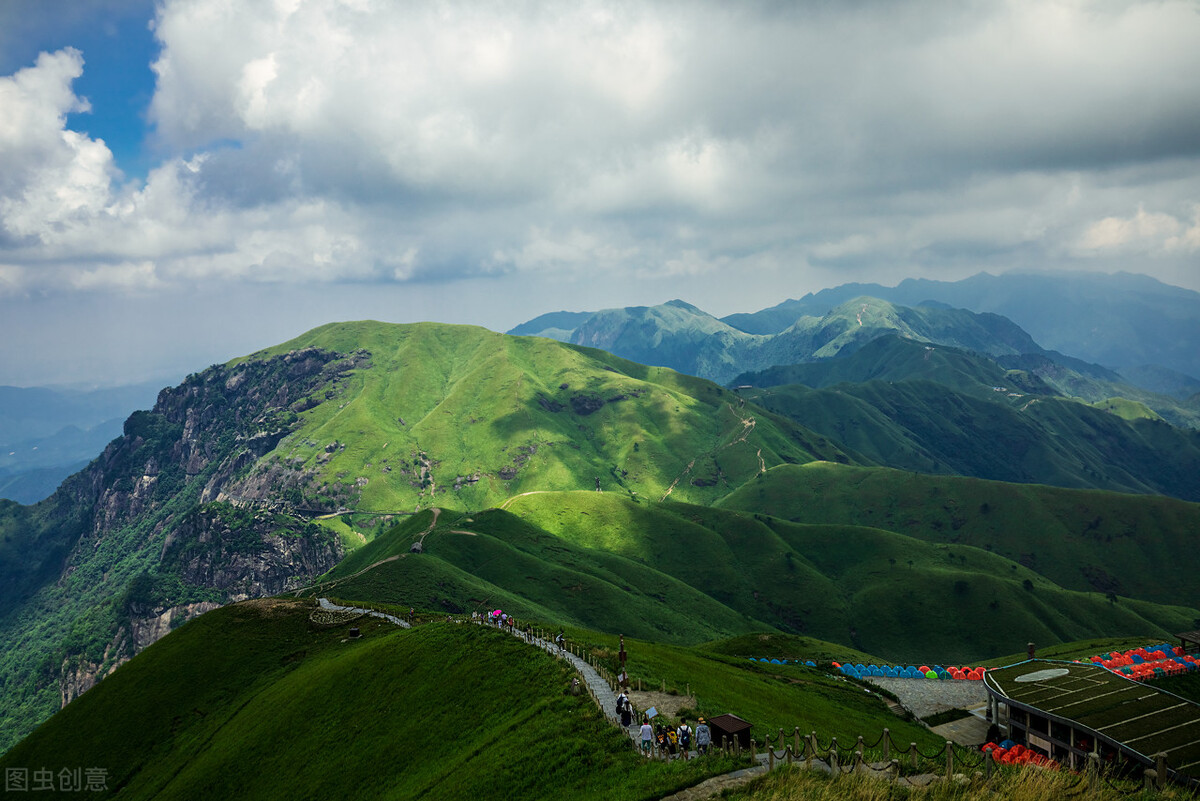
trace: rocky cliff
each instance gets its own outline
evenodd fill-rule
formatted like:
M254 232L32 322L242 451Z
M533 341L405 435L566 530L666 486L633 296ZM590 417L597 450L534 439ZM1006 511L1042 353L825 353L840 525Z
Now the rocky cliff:
M299 423L298 411L337 396L349 371L369 365L366 351L347 354L308 347L279 356L211 367L160 393L153 409L131 414L122 431L86 469L66 480L55 495L35 507L6 506L0 512L0 541L12 554L11 567L0 562L0 686L25 688L39 696L57 690L57 706L66 703L181 622L225 602L287 591L330 569L343 554L337 539L280 504L272 513L212 501L239 497L238 482ZM285 478L298 497L331 495L305 485L312 477L283 470L275 483L257 480L253 488L257 498L278 497ZM28 703L13 696L12 705L0 703L0 749L37 721L10 721ZM41 620L49 636L35 635L33 620Z

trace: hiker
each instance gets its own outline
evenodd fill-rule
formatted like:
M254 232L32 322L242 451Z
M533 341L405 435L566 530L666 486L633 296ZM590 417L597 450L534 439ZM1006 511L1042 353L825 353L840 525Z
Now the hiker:
M649 718L644 716L640 731L641 745L642 751L648 758L651 754L651 748L653 737L653 730L649 722Z
M690 751L692 732L690 728L687 724L686 718L682 718L678 730L679 743L682 757L685 761L690 759Z
M555 637L554 642L558 645L560 652L565 650L565 638L562 629Z
M695 738L698 755L707 755L711 739L711 733L704 717L699 717L695 731Z
M677 754L678 744L678 734L675 728L669 725L666 730L666 738L667 746L670 757L674 758Z
M415 618L415 608L411 607L408 616L409 622L412 623Z
M632 710L630 701L625 693L621 691L616 700L616 712L621 722L622 727L629 727L632 722Z

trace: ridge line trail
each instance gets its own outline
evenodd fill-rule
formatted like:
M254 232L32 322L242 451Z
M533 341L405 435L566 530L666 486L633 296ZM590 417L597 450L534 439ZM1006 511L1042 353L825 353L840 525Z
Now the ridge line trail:
M408 553L389 556L377 561L350 575L313 585L305 589L328 589L336 586L341 583L357 577L381 565L407 557ZM418 536L418 540L422 545L425 538L433 529L436 525L441 509L437 507L432 507L432 520L428 528ZM470 532L457 532L461 534Z
M757 423L756 418L752 415L742 417L731 403L726 402L726 406L730 412L742 425L740 435L723 445L717 446L699 455L714 455L721 450L732 447L737 444L747 442L750 435L755 430ZM699 456L693 458L671 484L661 498L659 502L665 501L668 496L672 493L678 482L689 474ZM761 447L756 454L760 463L759 473L766 473L765 461L761 457Z

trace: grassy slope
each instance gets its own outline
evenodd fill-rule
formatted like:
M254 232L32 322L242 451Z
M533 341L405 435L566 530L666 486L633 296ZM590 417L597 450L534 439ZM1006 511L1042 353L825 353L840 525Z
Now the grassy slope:
M935 543L970 545L1023 564L1065 588L1080 591L1111 592L1161 603L1200 607L1200 594L1190 577L1198 566L1190 537L1200 523L1200 505L1165 498L1004 483L951 477L933 477L882 468L858 468L824 463L776 468L722 502L721 507L763 512L796 522L875 526Z
M0 760L0 766L105 766L110 790L126 798L284 798L293 797L414 798L515 797L644 798L697 781L704 766L645 765L587 699L565 694L569 678L562 664L502 634L474 627L432 624L407 632L379 622L357 621L365 637L346 643L346 625L317 631L308 623L308 605L253 602L212 612L165 638L58 714Z
M428 514L398 527L359 550L328 575L316 591L326 595L458 612L501 607L522 618L535 617L549 622L623 631L640 636L677 642L695 642L762 627L675 578L619 555L586 549L564 541L501 510L490 510L467 517L457 513L443 513L438 527L425 538L425 553L416 556L408 553L410 542L427 527ZM354 577L364 567L397 556Z
M873 341L851 356L815 364L799 364L741 376L738 381L756 386L739 392L745 398L831 437L869 460L892 467L930 473L966 475L997 480L1167 495L1200 500L1200 433L1168 426L1142 404L1116 399L1096 406L1064 399L1037 377L1017 370L1006 371L984 357L940 346L935 348L893 336Z
M711 383L662 368L645 367L598 351L539 338L508 337L479 328L430 324L392 325L371 322L328 325L253 357L313 346L348 352L361 347L371 352L371 367L350 373L338 397L305 412L300 430L279 444L275 456L317 471L326 482L362 483L360 508L401 512L442 499L459 508L484 508L523 491L549 489L594 489L597 477L605 488L659 498L675 483L673 495L702 503L712 502L757 473L761 458L767 466L816 458L845 459L833 444L780 418L744 410L737 396ZM430 463L433 485L421 488L421 453ZM586 415L575 409L581 398L604 403ZM479 474L479 480L453 489L457 478ZM327 455L326 446L336 441L346 446ZM743 421L756 416L753 427Z
M689 644L758 631L801 633L893 661L971 662L1023 647L1030 639L1044 644L1116 633L1160 638L1190 622L1196 611L1127 600L1112 605L1101 594L1066 591L1032 570L980 548L922 540L874 528L833 524L798 524L764 516L677 503L641 503L609 493L536 493L512 499L504 509L471 514L445 512L424 540L425 552L410 556L408 546L430 526L428 512L401 525L346 559L316 591L330 596L461 611L499 606L521 617L668 642Z
M725 654L710 645L693 648L641 641L626 636L627 670L633 680L641 679L647 689L659 689L665 681L668 690L682 694L690 690L696 704L695 713L710 716L731 712L754 724L753 735L761 741L766 733L775 734L780 727L789 733L797 726L801 732L819 731L823 739L833 735L845 742L861 735L869 742L876 740L884 727L890 728L894 737L919 742L923 748L944 744L943 740L922 727L902 720L886 709L879 695L865 693L862 685L820 670L797 666L758 665L739 655ZM618 638L612 635L568 630L568 636L581 643L613 670L617 669ZM809 640L809 647L819 652L828 645Z

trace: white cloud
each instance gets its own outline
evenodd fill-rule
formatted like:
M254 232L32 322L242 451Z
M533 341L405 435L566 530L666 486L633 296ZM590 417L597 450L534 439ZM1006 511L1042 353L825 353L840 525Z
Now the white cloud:
M87 101L73 95L70 83L82 73L83 61L79 52L68 48L53 54L42 53L35 65L0 80L0 187L0 228L15 239L44 239L77 220L90 218L102 210L107 202L114 169L111 153L103 143L64 128L67 113L88 110Z
M154 26L162 46L150 116L163 161L142 182L125 182L103 143L66 128L67 115L87 108L70 87L85 66L78 52L61 50L0 83L0 263L0 292L33 287L155 287L200 282L448 281L467 276L619 281L737 273L733 287L818 266L851 280L881 280L913 273L952 278L984 268L1093 262L1109 255L1152 253L1175 269L1197 251L1200 223L1186 221L1200 202L1200 100L1190 76L1200 73L1200 16L1191 2L1013 2L1002 4L624 4L591 0L570 4L391 3L380 0L232 3L227 0L162 0Z
M1127 218L1112 216L1094 222L1085 229L1079 240L1078 247L1082 252L1123 252L1156 255L1168 255L1194 253L1200 250L1200 206L1196 206L1191 226L1172 215L1161 212L1148 212L1140 206L1135 214Z

